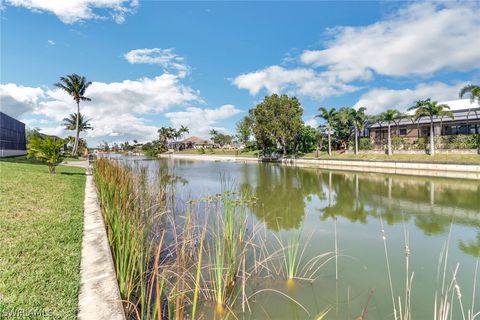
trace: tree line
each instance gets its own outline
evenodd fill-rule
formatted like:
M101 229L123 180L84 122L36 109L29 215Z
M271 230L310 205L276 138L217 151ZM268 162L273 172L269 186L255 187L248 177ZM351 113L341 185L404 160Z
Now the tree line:
M413 111L413 115L408 115L396 109L389 109L377 115L367 115L365 106L357 109L352 107L330 108L320 107L316 116L324 121L317 129L307 125L302 121L303 109L298 99L287 95L272 94L266 97L250 111L236 126L237 139L248 148L260 150L263 156L281 155L283 156L316 151L326 150L330 156L333 148L347 150L352 142L354 154L358 154L359 146L359 137L368 124L378 123L387 127L387 142L386 151L388 155L392 155L392 141L391 126L399 123L400 120L408 118L415 122L422 118L427 118L430 122L430 132L429 155L435 155L434 142L433 122L436 117L444 117L453 118L453 114L448 105L439 103L430 99L419 100L407 110ZM472 104L476 100L480 105L480 86L470 85L463 88L459 93L460 99L469 93Z
M336 149L347 149L351 140L353 140L354 152L358 154L360 132L364 129L366 124L377 122L387 124L387 153L392 155L391 125L408 116L395 109L390 109L378 115L365 115L366 108L355 109L350 107L328 109L323 107L318 109L319 113L316 117L323 119L324 123L317 128L306 125L302 119L303 109L297 98L284 95L273 94L264 98L262 102L249 110L249 114L237 123L235 136L219 132L213 128L210 133L213 142L221 146L237 142L244 144L246 149L259 149L263 155L279 154L283 155L305 153L327 149L328 155L332 154L332 146ZM64 76L54 86L64 91L72 97L76 106L76 111L63 120L64 129L75 131L75 136L64 139L56 139L50 136L41 134L37 130L28 138L28 156L37 158L49 164L52 173L56 166L62 159L62 150L67 143L73 143L71 155L78 156L79 152L87 149L86 140L79 137L81 132L93 129L89 121L80 112L80 102L87 102L92 100L85 95L88 87L93 83L77 73ZM189 132L188 127L182 126L178 129L170 127L163 127L158 130L158 139L142 144L134 140L133 146L127 141L119 145L115 143L110 147L106 141L98 147L106 151L132 151L140 148L145 154L154 155L168 150L169 141L175 142ZM428 99L418 101L408 110L414 110L413 121L426 117L430 119L430 155L434 155L433 130L433 119L439 116L454 117L447 106ZM480 105L480 85L466 85L459 93L460 99L469 94L472 103L476 100ZM325 135L327 139L325 148L324 140Z

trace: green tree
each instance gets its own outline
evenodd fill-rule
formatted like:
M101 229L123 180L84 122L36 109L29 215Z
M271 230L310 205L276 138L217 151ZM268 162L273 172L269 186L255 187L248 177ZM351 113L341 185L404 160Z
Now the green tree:
M445 109L450 109L448 105L444 104L440 104L436 101L432 101L429 99L423 100L417 101L415 105L409 108L408 110L415 110L414 117L415 121L423 117L428 117L430 120L430 155L433 156L435 151L434 144L434 126L433 121L434 117L442 117L446 116L453 119L453 113Z
M216 144L220 145L222 147L225 145L229 144L232 142L233 138L233 136L226 134L221 133L214 129L213 128L210 132L211 136L211 140Z
M159 142L166 147L169 140L173 139L175 135L175 129L171 127L160 127L162 128L158 129L159 138Z
M303 110L300 103L296 97L290 97L283 95L273 94L265 97L263 101L254 108L250 110L250 118L252 121L252 130L255 138L261 147L264 154L270 148L274 148L277 144L281 147L283 155L286 155L289 148L292 149L294 145L295 137L301 129L303 125L302 114L303 116Z
M336 108L332 108L328 110L324 107L320 107L318 110L320 113L314 117L318 117L322 118L325 122L324 128L327 133L328 141L328 155L331 156L331 132L333 127L333 123L337 114Z
M33 157L47 164L49 172L51 174L55 173L55 168L63 159L61 151L65 144L65 141L61 139L56 139L49 136L43 137L37 136L33 136L29 142L28 146L27 157Z
M470 95L470 100L472 103L476 100L479 105L480 103L480 86L476 85L468 85L464 87L463 87L460 92L459 95L460 98L462 98L467 94L469 93Z
M60 78L60 82L53 84L58 88L62 89L72 96L75 101L77 105L77 114L80 115L80 101L91 101L90 98L85 97L85 92L92 82L87 81L85 77L76 74L72 74ZM78 150L79 136L80 132L79 125L80 116L76 118L76 123L75 127L76 133L76 138L74 144L73 150L73 154L77 154Z
M390 155L392 154L391 131L391 123L394 122L401 117L401 113L398 110L394 109L389 109L379 115L379 120L387 123L387 154Z
M108 152L110 151L110 147L107 141L103 141L103 142L99 144L98 148L103 151Z
M83 154L88 147L87 144L86 140L82 138L80 138L78 142L78 145L77 150L79 154ZM75 137L73 136L68 136L65 140L64 138L64 142L68 144L73 144L75 140ZM69 146L68 149L70 153L73 149L74 148Z
M66 130L76 130L77 122L77 113L73 113L68 115L68 117L63 119L63 126L64 124ZM90 119L86 119L80 112L79 122L78 120L78 126L79 132L84 132L88 130L93 130L93 128L90 124ZM81 140L83 139L79 139L77 146L77 151L81 153L83 148L81 146ZM75 144L75 139L73 139L73 143Z
M250 137L252 133L251 126L251 119L247 116L240 121L236 124L236 136L238 140L246 146L249 141Z
M315 145L316 155L317 159L319 155L319 151L322 149L324 140L324 133L319 129L316 130L315 139Z
M39 128L27 128L26 131L26 136L27 144L32 139L35 137L40 137L40 139L43 135L40 132L41 129Z
M317 136L318 130L308 125L304 125L299 132L296 137L296 151L303 153L307 153L312 152L316 149L317 145Z
M341 107L343 108L338 109L334 117L333 116L333 121L332 125L333 131L334 141L337 146L337 148L341 148L346 149L348 145L348 141L350 140L351 136L351 108L345 107Z
M354 129L354 155L358 154L358 136L360 131L363 130L364 126L365 126L366 118L365 112L366 108L362 107L358 109L350 108L350 121L351 125Z
M178 139L182 138L183 135L189 133L189 131L188 127L181 125L179 129L170 128L171 130L171 137L176 141L178 141Z

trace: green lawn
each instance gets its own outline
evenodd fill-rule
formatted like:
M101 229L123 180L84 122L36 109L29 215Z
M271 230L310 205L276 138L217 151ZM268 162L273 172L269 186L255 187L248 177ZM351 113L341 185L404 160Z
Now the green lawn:
M330 159L353 160L365 160L388 161L399 161L422 162L440 162L463 163L480 163L480 155L476 154L437 154L433 157L426 154L394 154L390 156L383 154L370 154L365 151L364 152L360 151L359 155L334 153L329 157L327 153L320 153L319 159ZM310 153L303 156L306 158L314 158L316 153Z
M426 154L393 154L392 156L388 156L385 154L374 154L366 153L369 151L360 151L359 155L349 154L345 154L334 152L330 158L326 152L319 153L319 159L329 159L352 160L366 160L389 161L409 161L414 162L418 161L425 162L440 162L463 163L480 163L480 155L472 154L438 154L432 157ZM257 157L258 151L241 152L237 150L228 150L216 149L210 150L206 149L205 154L201 153L197 150L191 149L176 152L176 154L210 155L240 156L247 157ZM315 158L315 152L303 155L304 158Z
M0 318L7 312L45 312L53 319L76 319L79 284L79 274L83 221L83 209L85 178L84 169L59 166L55 175L48 174L47 166L21 157L0 160Z

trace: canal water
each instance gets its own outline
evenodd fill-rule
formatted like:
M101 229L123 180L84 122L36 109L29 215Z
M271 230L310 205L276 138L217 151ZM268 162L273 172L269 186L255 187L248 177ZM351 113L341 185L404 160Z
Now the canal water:
M258 292L250 306L252 311L238 316L245 319L313 319L325 309L330 309L325 319L361 319L362 314L368 319L382 320L393 319L391 280L398 312L399 296L403 307L405 302L406 264L407 257L409 262L408 276L411 280L411 307L413 319L433 319L436 292L441 290L444 267L446 272L445 285L450 285L456 267L456 280L465 312L471 307L476 263L480 252L480 181L369 173L360 173L291 167L274 164L198 161L174 159L146 160L134 161L136 165L149 168L151 175L160 170L174 175L178 204L190 199L198 199L220 193L225 180L239 188L248 189L257 200L249 209L252 218L280 238L299 235L307 245L304 254L305 261L320 254L337 250L339 256L321 267L314 282L296 281L293 286L279 280L266 280L258 285ZM453 319L463 319L457 295L448 297L453 309ZM448 252L447 263L439 262L441 252ZM480 309L480 288L476 297L476 312ZM307 312L279 292L298 301Z

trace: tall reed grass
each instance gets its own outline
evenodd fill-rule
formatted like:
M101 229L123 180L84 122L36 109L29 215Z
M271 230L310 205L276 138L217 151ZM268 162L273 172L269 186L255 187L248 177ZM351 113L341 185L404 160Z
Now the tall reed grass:
M268 250L266 244L266 230L247 220L246 209L256 200L246 192L235 192L227 190L215 196L188 202L184 212L173 212L169 210L167 189L164 182L151 189L144 169L130 168L124 164L106 159L99 159L94 166L94 176L104 217L120 290L128 317L135 319L179 319L205 317L205 308L199 308L200 303L214 302L217 315L221 317L235 317L234 307L241 304L243 312L250 310L250 297L259 292L249 285L250 279L272 274L267 263L273 256ZM162 177L156 181L165 181Z

